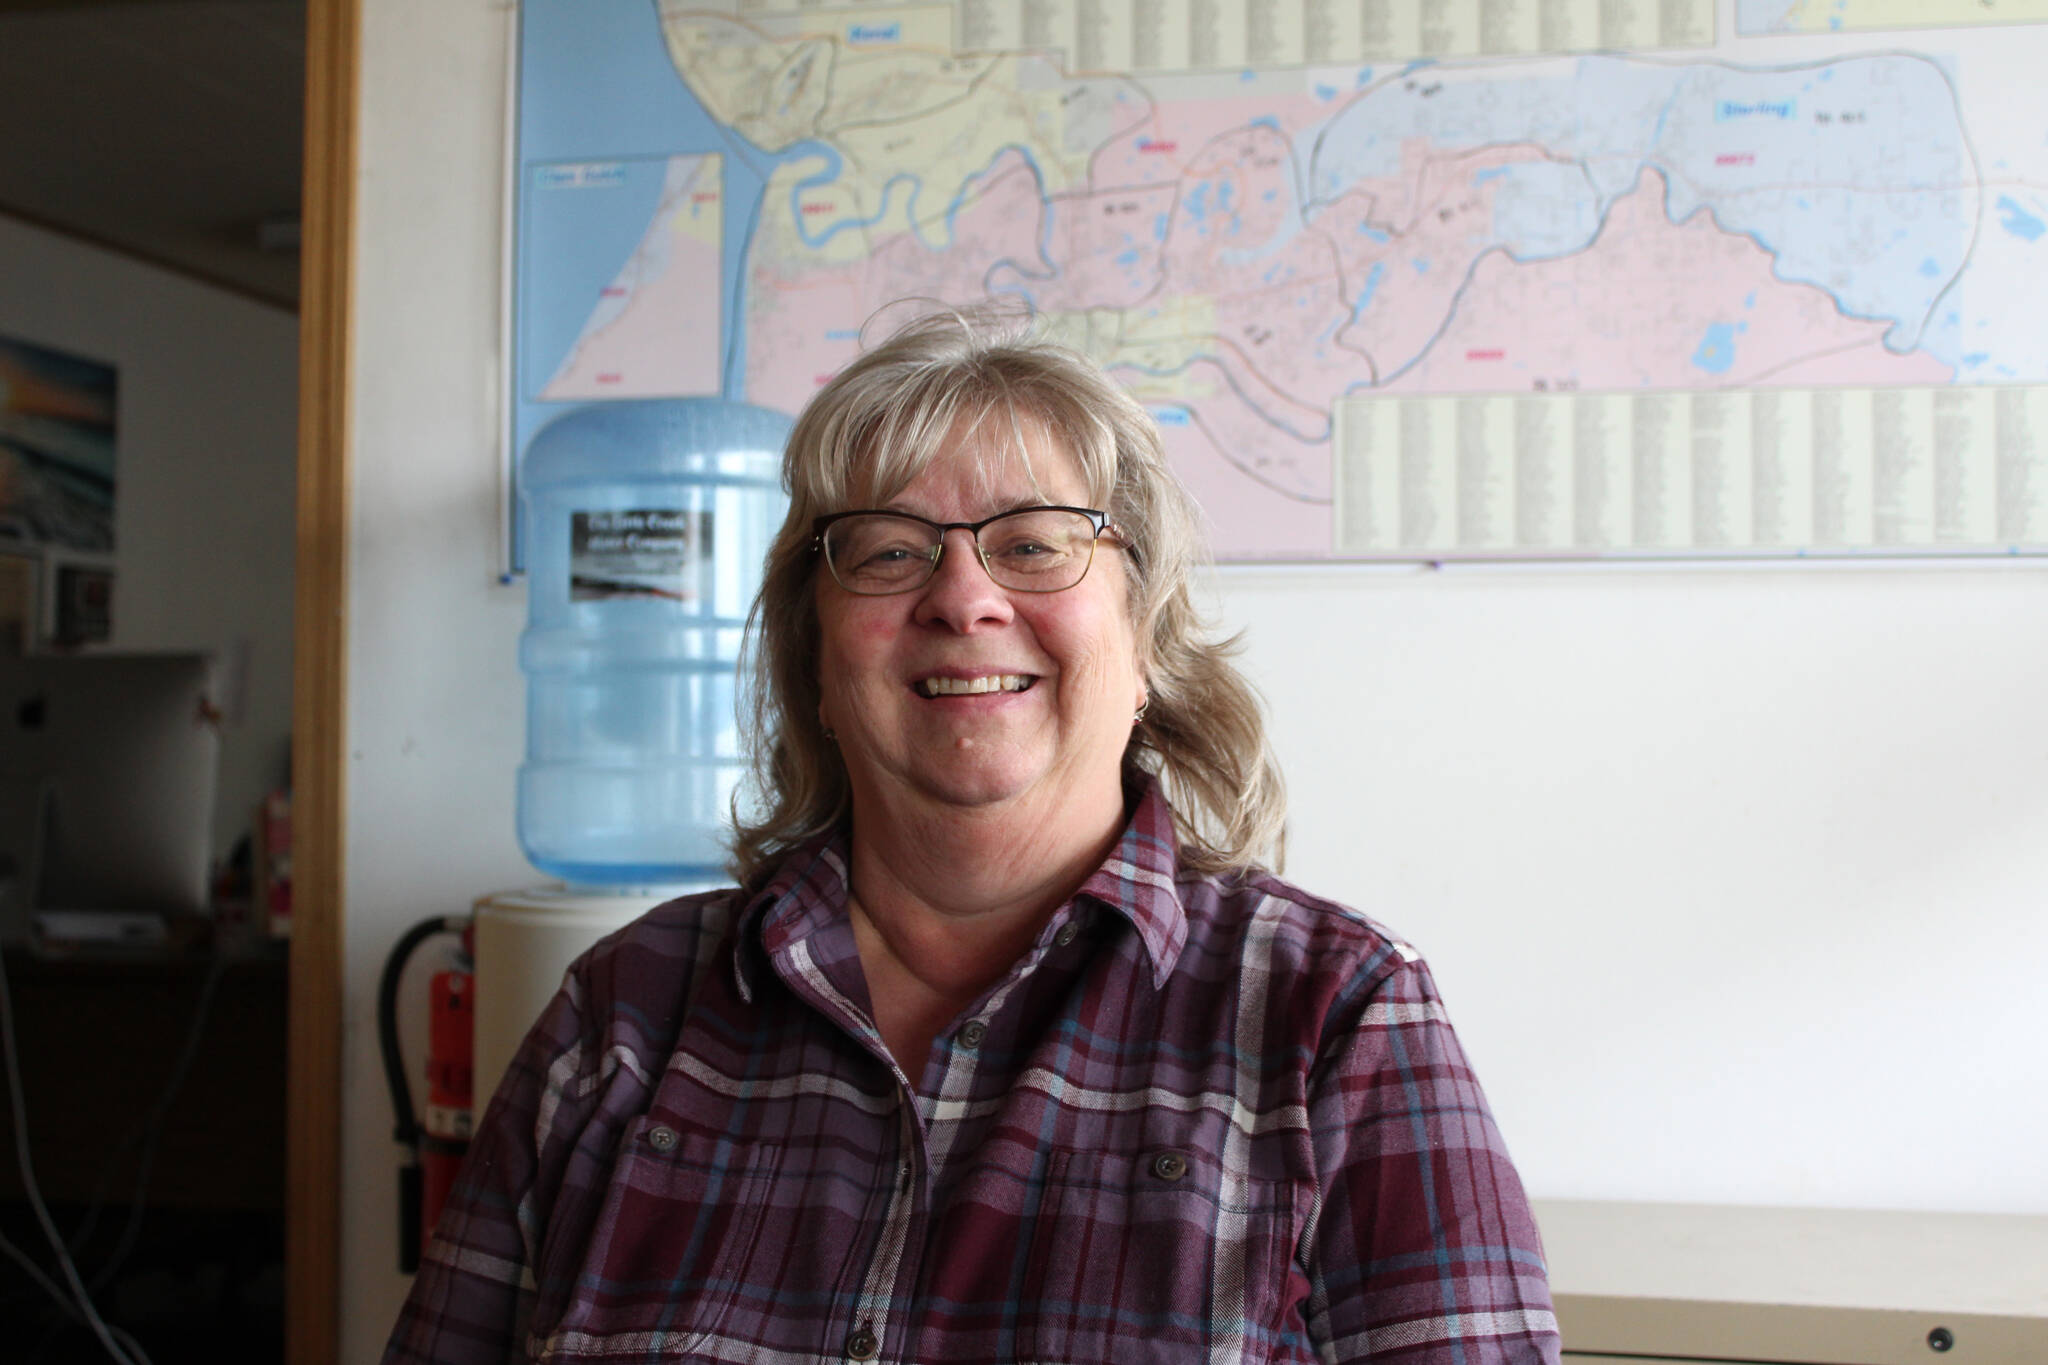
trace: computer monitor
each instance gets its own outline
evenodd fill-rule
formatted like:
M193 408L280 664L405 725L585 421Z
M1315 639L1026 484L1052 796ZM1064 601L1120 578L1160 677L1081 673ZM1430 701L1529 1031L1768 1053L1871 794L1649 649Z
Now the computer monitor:
M11 826L0 833L9 853L18 849L16 878L28 910L203 912L207 909L219 748L211 656L201 653L90 653L0 658L0 817Z

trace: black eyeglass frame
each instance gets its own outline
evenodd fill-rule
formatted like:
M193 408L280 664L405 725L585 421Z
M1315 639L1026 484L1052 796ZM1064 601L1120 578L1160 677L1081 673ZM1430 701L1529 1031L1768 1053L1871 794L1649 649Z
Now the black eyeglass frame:
M884 508L858 508L814 518L811 551L823 557L835 581L848 592L864 596L888 596L919 590L935 576L945 551L945 536L953 530L969 531L977 559L991 579L1006 590L1036 593L1067 591L1085 579L1092 566L1095 547L1106 533L1115 536L1117 545L1124 546L1121 529L1100 509L1063 505L1044 504L1012 508L975 522L942 523L908 512ZM1011 517L1038 512L1069 512L1088 518L1092 528L1088 563L1074 580L1057 588L1014 587L996 579L978 535L984 527ZM938 532L927 572L917 582L883 592L864 592L845 583L824 548L825 533L833 523L859 516L884 516L920 523Z

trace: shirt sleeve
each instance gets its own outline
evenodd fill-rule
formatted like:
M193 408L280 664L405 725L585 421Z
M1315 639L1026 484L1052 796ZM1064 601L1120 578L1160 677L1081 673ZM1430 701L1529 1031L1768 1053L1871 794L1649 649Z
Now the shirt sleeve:
M585 1009L588 958L572 967L562 987L525 1038L475 1132L383 1356L384 1365L494 1365L527 1359L527 1326L533 1310L541 1231L551 1224L557 1200L591 1114L603 1049Z
M1324 1361L1397 1361L1407 1365L1556 1365L1560 1348L1540 1239L1527 1199L1469 1062L1448 1022L1425 963L1403 955L1395 968L1362 973L1332 1011L1309 1090L1310 1125L1322 1208L1306 1239L1310 1275L1309 1330Z

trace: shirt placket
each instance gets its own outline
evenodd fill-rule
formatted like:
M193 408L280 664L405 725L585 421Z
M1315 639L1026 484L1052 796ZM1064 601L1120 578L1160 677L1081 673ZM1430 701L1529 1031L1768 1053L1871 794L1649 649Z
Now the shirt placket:
M844 1347L845 1358L861 1362L876 1360L892 1326L891 1304L909 1304L910 1295L899 1291L902 1285L914 1285L919 1268L909 1249L923 1245L924 1202L920 1197L925 1182L920 1177L925 1165L924 1127L914 1095L899 1074L897 1097L898 1139L896 1170L882 1224Z
M826 984L829 973L816 968L807 943L797 939L775 955L777 971L789 985L889 1071L895 1086L897 1130L887 1197L880 1226L871 1240L868 1268L839 1348L843 1359L864 1363L878 1359L892 1324L891 1305L909 1300L897 1292L907 1249L923 1242L920 1172L926 1167L923 1125L913 1087L888 1052L875 1023L843 990ZM913 1284L917 1266L909 1267Z
M953 1160L961 1143L974 1141L962 1133L977 1096L995 1085L981 1074L990 1048L1015 1054L1019 1045L1015 996L1041 968L1049 953L1068 948L1082 931L1082 915L1071 906L1056 917L1057 926L949 1033L936 1041L947 1052L936 1096L914 1091L899 1079L899 1112L910 1120L903 1132L906 1163L899 1175L897 1201L903 1205L902 1240L878 1257L863 1299L863 1312L873 1311L873 1345L887 1341L883 1311L892 1302L912 1312L921 1278L934 1199ZM899 1356L906 1361L916 1359L916 1321L901 1324ZM885 1239L893 1233L897 1204L891 1203L892 1222Z
M898 1355L909 1360L917 1323L910 1321L921 1276L931 1208L930 1192L937 1186L938 1168L947 1162L985 1055L984 1042L1000 1026L999 1015L1016 991L1036 972L1049 953L1069 947L1081 931L1084 915L1069 905L1048 934L951 1034L938 1041L949 1050L937 1098L921 1094L890 1055L873 1021L843 996L822 999L805 973L785 973L792 983L888 1068L895 1082L897 1129L894 1168L882 1223L871 1243L870 1261L841 1348L842 1358L864 1364L880 1359L893 1331L897 1333Z

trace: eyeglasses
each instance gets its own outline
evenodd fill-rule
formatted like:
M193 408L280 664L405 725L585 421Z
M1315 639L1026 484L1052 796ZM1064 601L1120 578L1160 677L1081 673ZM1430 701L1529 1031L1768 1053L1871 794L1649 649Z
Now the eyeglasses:
M1061 506L1035 506L1008 511L977 522L939 523L907 513L867 510L841 512L815 519L813 550L822 553L836 582L856 595L888 595L917 590L934 576L943 553L946 533L964 529L973 536L978 557L992 580L1003 588L1044 594L1073 587L1087 574L1098 538L1118 531L1100 510Z

